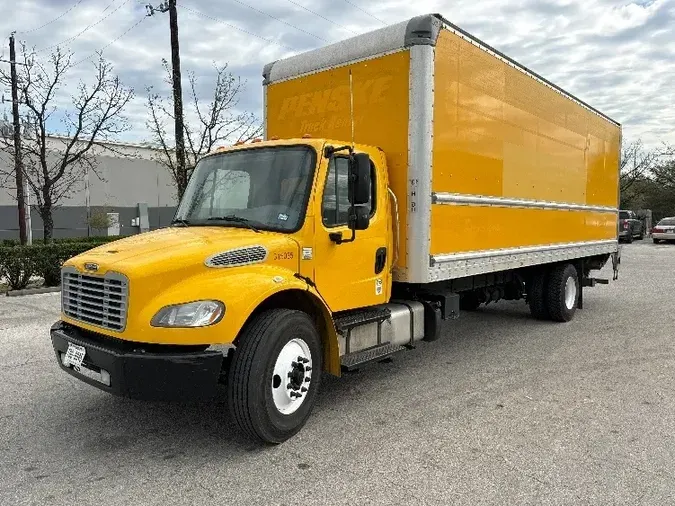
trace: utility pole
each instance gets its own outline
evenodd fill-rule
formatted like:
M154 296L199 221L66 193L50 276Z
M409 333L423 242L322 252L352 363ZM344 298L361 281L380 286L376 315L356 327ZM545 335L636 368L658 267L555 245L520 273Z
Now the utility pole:
M178 197L181 197L187 185L187 173L185 155L183 110L181 76L177 17L176 0L168 0L156 7L151 5L147 5L148 16L152 16L156 12L169 12L170 32L172 59L172 77L174 110L177 175Z
M15 176L17 198L20 244L25 245L27 241L26 224L26 212L24 196L23 168L21 150L21 133L19 112L18 83L16 68L16 58L14 32L12 32L9 39L10 61L11 86L12 102L13 126L14 130L13 135L14 150Z

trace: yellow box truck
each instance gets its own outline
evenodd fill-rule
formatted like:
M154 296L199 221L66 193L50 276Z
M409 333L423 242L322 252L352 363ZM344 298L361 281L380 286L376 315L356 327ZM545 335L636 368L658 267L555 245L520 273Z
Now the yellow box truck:
M591 275L612 259L615 280L618 272L617 210L621 127L617 122L439 16L426 15L267 65L264 69L264 139L219 149L199 160L170 227L109 243L66 261L62 270L62 316L50 331L59 366L73 376L110 393L142 399L193 398L215 395L223 383L233 419L247 436L278 444L295 434L309 418L323 372L334 375L384 360L422 340L434 341L442 335L442 321L500 299L525 299L534 317L566 323L583 304L583 288L604 281Z

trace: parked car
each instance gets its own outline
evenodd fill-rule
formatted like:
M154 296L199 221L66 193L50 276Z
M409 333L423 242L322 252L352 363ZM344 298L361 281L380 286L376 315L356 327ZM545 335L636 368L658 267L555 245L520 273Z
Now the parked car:
M662 241L671 242L675 242L675 217L666 217L659 221L656 226L652 230L652 236L654 243L659 243Z
M623 240L629 243L632 243L634 238L643 239L644 237L644 227L642 221L637 216L635 212L627 210L619 210L619 240Z

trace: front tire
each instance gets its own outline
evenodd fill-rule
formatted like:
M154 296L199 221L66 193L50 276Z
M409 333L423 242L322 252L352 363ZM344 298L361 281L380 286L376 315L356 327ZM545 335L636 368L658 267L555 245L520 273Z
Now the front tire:
M287 309L271 309L260 314L243 329L228 375L228 404L235 422L242 432L251 439L278 444L292 437L303 427L310 415L317 395L322 367L322 357L320 337L311 318L304 312Z
M563 264L555 267L551 272L548 284L547 295L547 303L550 316L553 321L562 322L569 322L573 317L577 307L579 294L579 282L577 270L572 264Z

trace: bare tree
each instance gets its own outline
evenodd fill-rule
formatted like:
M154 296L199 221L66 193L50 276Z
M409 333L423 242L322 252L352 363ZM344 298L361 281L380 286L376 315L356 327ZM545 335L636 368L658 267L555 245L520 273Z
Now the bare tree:
M675 155L675 148L666 144L664 144L657 148L649 149L644 146L641 140L636 140L626 145L622 150L622 154L620 172L620 191L623 193L627 191L638 181L650 176L655 168L667 158Z
M166 100L151 87L147 89L148 94L147 105L149 116L147 126L151 133L154 142L158 144L162 154L156 160L169 170L175 183L178 198L181 199L193 170L200 157L212 150L217 144L250 140L261 134L262 128L256 117L251 113L238 111L237 107L245 85L240 78L227 71L227 65L220 66L214 65L216 76L214 87L209 101L202 100L198 91L198 83L194 72L188 72L190 98L186 102L186 110L184 128L186 151L186 170L181 172L176 163L175 150L172 145L173 137L167 130L167 124L173 122L172 104L167 105ZM171 72L166 60L162 60L168 75L166 82L171 84Z
M101 57L93 64L93 74L90 84L80 81L71 96L69 106L60 103L68 72L73 68L72 53L57 48L44 65L36 57L34 52L28 52L23 46L24 59L19 74L19 100L23 107L24 133L22 139L22 158L25 180L37 199L36 207L44 225L44 240L49 241L53 234L53 209L76 188L89 170L98 176L94 148L102 142L126 130L129 126L121 113L133 96L133 91L123 86L110 64ZM3 136L1 148L13 157L11 138ZM60 136L54 136L49 129L59 120L64 127ZM7 181L12 172L0 170L0 176ZM10 77L0 70L0 82L6 81Z

